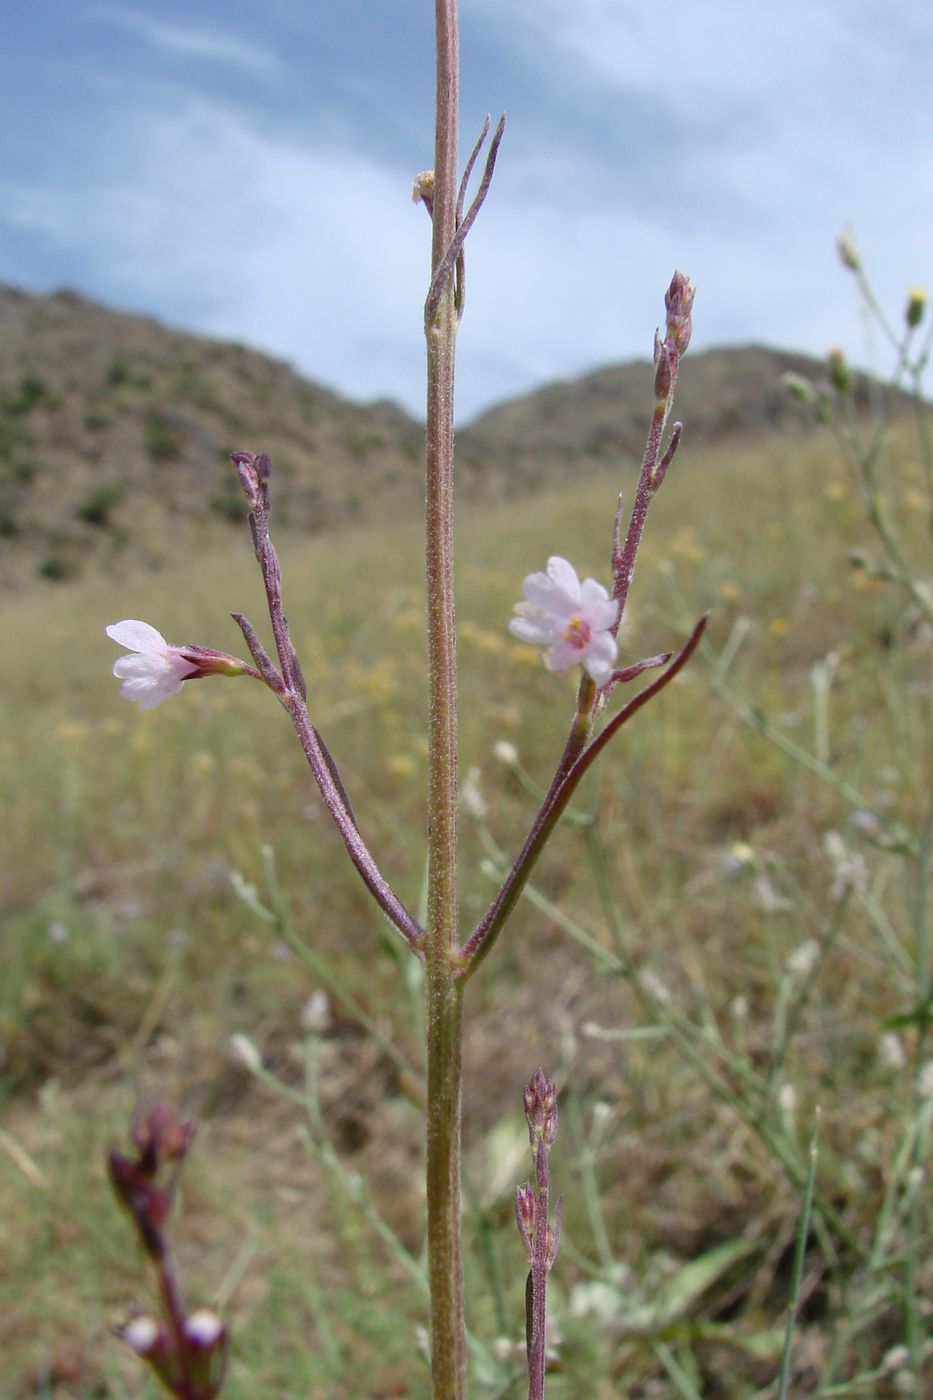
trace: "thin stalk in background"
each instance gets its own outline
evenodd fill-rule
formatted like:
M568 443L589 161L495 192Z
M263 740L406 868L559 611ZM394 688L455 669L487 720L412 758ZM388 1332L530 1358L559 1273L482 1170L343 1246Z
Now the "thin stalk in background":
M555 1085L540 1068L524 1091L523 1100L535 1166L535 1187L528 1183L516 1190L516 1222L530 1266L526 1289L526 1339L529 1381L528 1400L544 1400L546 1361L547 1279L557 1256L560 1234L561 1200L557 1204L553 1229L549 1217L549 1152L556 1138L559 1120Z

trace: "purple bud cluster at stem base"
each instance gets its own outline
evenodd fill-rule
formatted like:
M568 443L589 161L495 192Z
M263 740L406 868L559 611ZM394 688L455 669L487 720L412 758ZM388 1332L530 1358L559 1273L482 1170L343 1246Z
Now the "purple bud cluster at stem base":
M107 1162L114 1191L134 1221L143 1250L156 1266L164 1315L161 1319L145 1314L134 1315L117 1330L123 1341L148 1364L168 1392L182 1400L213 1400L219 1394L226 1370L229 1340L223 1320L212 1310L200 1308L187 1313L183 1303L166 1228L171 1212L180 1171L194 1136L193 1122L180 1123L170 1108L161 1104L131 1130L135 1156L112 1151Z

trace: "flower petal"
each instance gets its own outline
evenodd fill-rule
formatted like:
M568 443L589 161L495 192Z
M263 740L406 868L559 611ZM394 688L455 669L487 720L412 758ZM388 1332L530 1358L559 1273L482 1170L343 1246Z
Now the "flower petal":
M578 606L581 600L581 586L577 573L569 562L560 556L553 556L548 559L547 572L555 586L573 607Z
M542 618L540 614L527 613L522 615L516 615L509 623L509 632L518 639L524 642L532 644L550 644L559 630L553 621Z
M106 627L105 632L113 640L129 650L151 655L165 653L168 645L160 633L148 623L138 620L125 620Z
M553 611L555 600L555 588L553 582L545 572L537 572L526 577L523 584L523 592L527 601L527 606L549 613Z
M608 632L601 632L594 636L583 666L596 684L603 687L608 681L613 671L617 657L617 644Z

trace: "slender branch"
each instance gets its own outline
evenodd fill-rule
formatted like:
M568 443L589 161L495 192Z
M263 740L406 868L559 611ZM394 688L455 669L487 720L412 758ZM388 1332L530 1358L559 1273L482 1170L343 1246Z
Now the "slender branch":
M382 875L360 833L333 765L317 731L311 723L303 699L293 691L283 699L318 787L321 797L343 840L351 860L366 886L388 918L413 951L420 952L424 941L424 932L415 918L410 914Z
M501 888L483 919L468 940L458 949L457 960L463 979L469 978L489 952L516 903L533 868L553 830L567 806L581 778L618 731L644 705L669 684L684 666L698 646L708 621L705 615L697 623L687 641L661 675L630 700L608 723L592 742L580 752L559 781L552 784L530 829L524 844Z
M466 238L484 202L491 183L499 147L505 129L505 115L500 118L493 136L480 186L466 214L456 228L435 267L425 305L425 323L429 327L437 317L441 297L455 267L460 267L460 286L455 301L458 314L462 312L463 298L462 265L461 261ZM434 218L436 231L437 225L437 206L435 193ZM435 171L435 192L437 187L437 171Z
M255 630L243 614L234 611L231 616L240 628L252 656L257 666L259 675L276 695L281 696L285 689L285 683L266 652Z
M360 832L335 762L309 717L307 706L307 689L283 610L279 561L269 533L271 463L265 454L234 453L233 460L251 508L249 520L255 554L261 570L280 670L276 670L250 623L240 614L233 614L243 633L263 680L271 687L291 719L325 805L341 835L352 862L377 903L413 951L420 953L425 934L417 920L410 914L381 873Z
M680 424L676 424L667 451L661 456L661 445L674 386L665 402L656 403L649 431L624 546L618 549L621 521L621 497L616 519L616 542L613 549L612 570L614 584L613 595L620 606L614 634L618 633L634 574L637 555L644 530L649 506L661 483L679 444L682 430Z
M465 165L458 192L455 216L455 224L459 227L463 216L466 194L475 164L489 131L490 125L490 118L488 114L484 120L482 128Z

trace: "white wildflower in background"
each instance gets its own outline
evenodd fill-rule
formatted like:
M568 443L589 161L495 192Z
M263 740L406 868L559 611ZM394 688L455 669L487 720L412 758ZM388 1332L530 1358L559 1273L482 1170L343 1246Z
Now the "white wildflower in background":
M920 1095L925 1099L933 1100L933 1060L929 1060L924 1065L920 1071L918 1081L918 1087Z
M868 885L868 868L863 856L850 850L839 833L833 830L826 833L823 842L823 850L832 868L834 878L830 891L830 897L838 903L847 893L863 891Z
M184 680L198 670L198 663L185 655L183 649L169 645L154 627L140 620L125 620L106 627L106 634L114 641L133 653L114 662L113 674L123 681L121 696L138 704L142 710L152 709L178 692Z
M659 976L651 968L646 968L640 974L641 986L646 993L657 1002L663 1005L669 1005L672 1001L672 997L668 988Z
M516 605L508 630L522 642L548 647L543 659L549 671L562 672L581 664L598 686L605 685L612 675L617 656L617 646L611 630L617 621L618 605L602 585L589 577L581 582L570 563L557 555L548 560L547 572L528 575L523 584L525 601Z
M851 825L859 834L875 840L880 837L882 830L881 825L875 813L867 809L859 809L853 812L849 820Z
M513 768L517 766L519 761L518 751L514 744L507 740L502 739L496 742L493 748L493 753L497 760L507 767Z
M319 987L309 997L302 1009L300 1016L302 1028L309 1033L321 1034L327 1030L330 1024L331 1016L330 1002L326 992Z
M881 1036L878 1045L878 1060L885 1069L896 1072L902 1071L906 1067L907 1059L903 1043L898 1035L893 1032L887 1032Z
M816 966L820 953L820 946L816 940L810 939L803 943L793 952L788 960L788 973L793 977L802 980L809 976Z
M251 1073L258 1073L262 1068L262 1059L259 1051L253 1042L244 1034L237 1033L230 1037L230 1049L235 1059Z
M480 769L474 766L468 770L460 790L460 799L465 811L477 821L484 821L488 814L488 808L480 787Z
M781 895L766 874L762 872L754 881L753 889L754 899L757 906L761 911L767 914L783 912L793 909L792 903Z
M797 1094L795 1086L786 1081L780 1085L777 1096L779 1108L784 1116L789 1119L793 1119L797 1108Z
M742 841L736 841L722 857L721 868L723 876L729 880L754 868L757 860L756 854L752 846Z
M909 1363L910 1357L909 1349L901 1343L889 1349L882 1358L882 1372L886 1374L898 1371Z

